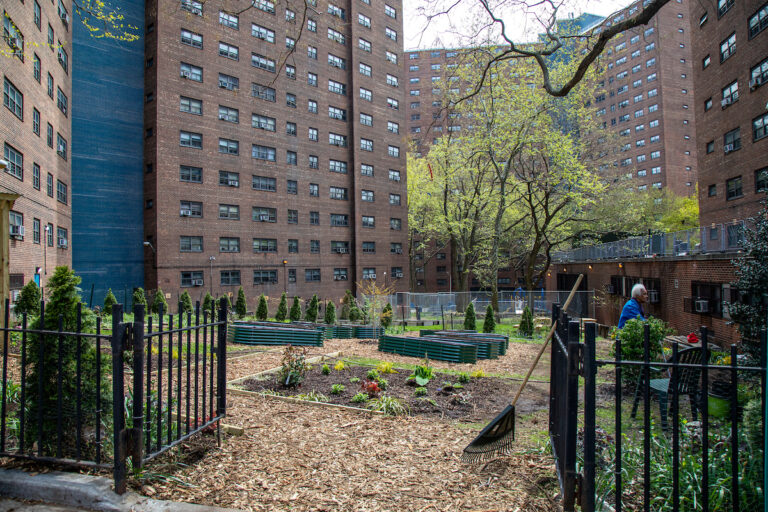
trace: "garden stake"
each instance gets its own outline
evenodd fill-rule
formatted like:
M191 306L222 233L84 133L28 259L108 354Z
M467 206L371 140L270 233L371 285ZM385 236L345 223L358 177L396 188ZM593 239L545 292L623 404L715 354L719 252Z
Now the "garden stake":
M557 327L557 321L554 321L544 343L527 373L514 399L497 417L492 420L468 446L464 448L461 458L462 462L473 463L487 461L507 454L511 451L515 432L515 406L528 382L533 371L537 365ZM580 273L561 311L566 311L572 300L583 278L583 274Z

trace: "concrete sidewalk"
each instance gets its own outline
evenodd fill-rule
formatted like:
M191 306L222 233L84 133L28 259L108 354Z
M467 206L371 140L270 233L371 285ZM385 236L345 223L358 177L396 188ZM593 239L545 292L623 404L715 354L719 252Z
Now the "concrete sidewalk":
M156 500L130 492L120 496L112 491L112 481L106 478L75 473L56 472L31 474L24 471L9 469L0 469L0 496L13 499L0 500L0 512L36 512L40 511L71 512L86 510L105 512L237 512L234 510L186 503ZM14 500L25 500L41 503L34 504L24 503Z

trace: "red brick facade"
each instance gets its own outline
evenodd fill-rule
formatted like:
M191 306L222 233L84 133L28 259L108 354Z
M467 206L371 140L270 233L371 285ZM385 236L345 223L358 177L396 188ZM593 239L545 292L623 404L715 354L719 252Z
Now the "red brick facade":
M2 158L11 162L10 167L0 174L0 191L20 194L12 210L11 224L15 234L11 236L10 245L10 280L12 296L23 284L34 279L36 270L40 268L42 286L56 265L71 265L71 136L72 8L71 1L65 0L54 5L50 2L30 0L26 2L4 2L0 10L3 17L4 35L2 56L3 105L0 109L0 142L3 151ZM50 227L50 238L46 240L46 226ZM59 10L59 4L66 10Z
M195 299L211 289L215 294L236 291L241 283L249 296L289 294L337 298L372 274L379 284L396 284L398 292L408 288L404 99L401 67L403 30L402 3L397 0L369 5L361 0L330 2L321 0L304 20L304 2L274 3L266 0L232 18L222 17L222 2L206 2L198 15L195 2L188 3L190 9L148 8L146 58L154 60L146 75L147 92L153 95L146 106L145 234L157 252L146 251L146 286L173 292L187 288ZM337 135L344 138L346 146L334 144Z
M701 256L617 261L605 262L601 261L559 264L552 265L547 280L547 290L554 290L559 274L577 275L583 273L587 282L586 288L595 290L596 299L595 314L598 323L613 326L617 324L623 305L629 298L632 284L643 282L647 288L658 290L658 302L645 305L646 312L667 322L680 334L686 335L692 332L698 332L701 326L707 326L714 334L715 341L722 344L736 343L739 339L737 329L728 323L727 313L721 315L714 300L710 301L710 313L704 314L696 313L693 302L704 294L703 287L720 290L720 300L727 300L730 296L729 285L735 278L730 256L719 256L705 257Z

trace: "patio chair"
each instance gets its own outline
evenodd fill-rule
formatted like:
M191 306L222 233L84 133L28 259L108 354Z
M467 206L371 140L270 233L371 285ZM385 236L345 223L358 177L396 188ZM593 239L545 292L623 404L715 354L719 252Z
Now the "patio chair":
M662 429L668 430L667 411L667 406L670 396L674 401L676 392L678 396L688 395L690 402L693 420L697 419L699 391L700 367L679 367L678 372L678 381L677 390L673 389L671 383L671 369L664 370L651 368L651 373L665 372L668 378L650 379L650 391L659 401ZM679 364L690 364L697 365L701 363L701 350L697 348L690 348L679 351L678 356ZM644 383L644 372L640 371L635 392L631 417L635 419Z

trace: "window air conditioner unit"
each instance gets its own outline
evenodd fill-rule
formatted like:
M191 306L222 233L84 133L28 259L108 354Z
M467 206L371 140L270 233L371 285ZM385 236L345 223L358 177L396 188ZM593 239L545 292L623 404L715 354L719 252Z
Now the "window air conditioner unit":
M65 151L65 147L64 144L58 144L58 152L63 153Z
M709 304L708 300L696 300L695 303L695 312L700 313L708 313L709 311Z
M658 290L648 290L648 302L654 304L659 303L660 299L660 295Z
M403 277L403 273L401 272L396 272L394 275L395 278L401 278Z
M222 120L229 120L229 116L228 114L220 113L219 115L219 119Z
M202 279L197 279L192 281L193 286L203 286L204 282Z
M58 247L62 248L66 248L68 244L66 238L59 238L58 241Z
M191 216L192 214L191 210L187 209L181 209L180 212L180 216Z
M722 108L726 108L729 105L733 103L733 99L732 95L721 100L721 104Z
M238 180L228 180L228 186L235 187L237 187L239 184Z
M269 220L269 215L267 214L260 214L259 217L259 221L264 222L270 221Z
M229 85L227 81L221 80L219 82L219 87L222 88L229 88Z
M402 249L400 248L396 248L395 250L394 248L394 253L397 254L402 254Z
M732 144L726 144L724 147L724 151L726 154L732 152L734 149L734 145Z
M202 15L202 11L200 8L194 7L191 10L192 13L198 15Z
M189 71L183 70L180 72L180 76L183 78L188 79L191 77L191 73Z
M340 254L346 254L348 253L348 249L343 247L340 247L336 249L336 252Z
M762 76L758 76L751 79L750 78L749 85L750 89L753 90L762 84Z
M17 239L23 239L24 235L24 226L18 225L10 225L10 232L9 230L10 237Z

